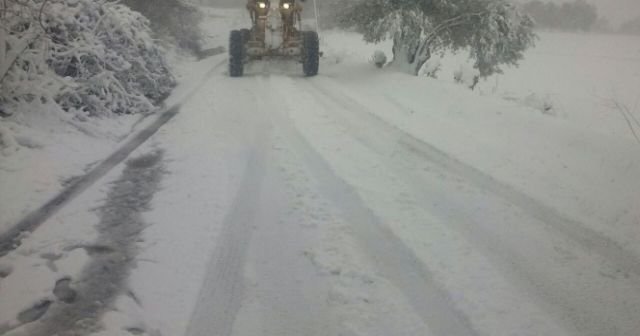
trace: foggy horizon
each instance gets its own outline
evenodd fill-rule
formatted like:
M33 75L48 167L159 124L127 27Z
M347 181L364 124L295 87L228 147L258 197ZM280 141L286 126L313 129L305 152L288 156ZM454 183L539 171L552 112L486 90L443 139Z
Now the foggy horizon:
M617 26L625 22L640 16L640 1L636 0L587 0L585 1L598 7L598 13L600 17L607 18L613 25ZM549 1L559 3L571 2L574 0L540 0L547 3ZM517 0L517 2L523 3L529 0Z

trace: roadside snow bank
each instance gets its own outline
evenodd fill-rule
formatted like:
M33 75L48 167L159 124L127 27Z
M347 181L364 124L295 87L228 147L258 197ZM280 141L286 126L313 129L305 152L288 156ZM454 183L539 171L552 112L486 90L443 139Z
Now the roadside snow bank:
M0 123L0 191L0 232L4 232L29 212L42 204L74 180L74 176L80 176L110 153L118 143L139 126L138 122L144 120L140 116L128 115L115 118L94 118L78 119L53 104L49 104L50 110L43 110L39 103L27 108L17 115Z
M0 138L0 220L0 234L34 207L41 204L96 162L104 158L116 144L128 135L143 118L131 116L135 114L150 115L175 86L175 80L168 67L163 51L152 38L147 19L123 5L108 0L50 1L12 1L7 1L0 28Z
M117 166L48 220L34 233L22 236L22 244L3 258L0 264L1 291L3 298L0 302L0 334L15 335L44 335L50 322L61 330L92 326L106 309L105 317L100 319L103 329L99 334L120 335L124 332L145 330L151 334L158 322L141 311L137 282L132 284L125 279L131 267L147 271L142 264L148 261L145 257L136 264L130 264L139 250L148 258L147 250L152 250L157 241L147 244L137 235L148 232L154 232L146 215L140 215L150 208L147 203L159 182L159 178L165 176L164 160L152 170L154 177L148 178L149 169L140 160L145 154L158 152L157 142L150 141L131 154L134 159ZM26 186L39 187L40 191L29 194L19 193L20 198L9 193L0 194L7 202L0 202L3 208L15 212L1 212L19 217L21 206L38 206L63 185L58 179L68 173L78 171L78 175L83 174L81 160L86 162L91 158L101 159L112 151L116 144L130 138L115 137L112 142L107 137L116 135L103 134L94 138L69 127L69 133L59 132L64 126L55 124L50 135L61 142L46 146L44 150L33 151L21 148L14 156L25 160L10 162L21 171L0 174L0 182L9 188L24 190ZM199 69L199 74L185 71L185 81L168 100L180 104L190 92L220 60L214 58L197 63L189 62L191 67ZM157 118L149 118L136 123L133 115L104 120L88 118L86 128L90 131L92 126L103 131L127 129L141 129ZM77 309L68 315L92 322L73 327L54 323L68 309ZM112 265L125 263L116 278L110 278L89 267L100 268L102 261ZM101 277L108 285L103 289L114 292L88 293ZM86 300L96 295L105 296L97 300L105 305L97 308ZM115 237L108 236L119 228L134 230ZM78 294L73 305L65 305L68 295ZM34 128L23 128L19 125L11 125L18 131L34 132ZM144 197L140 197L149 181L155 181ZM119 245L126 241L131 245L125 248ZM70 160L58 160L57 154ZM111 275L117 271L112 267L109 271ZM150 280L146 277L147 282L139 286L148 285ZM209 129L209 124L198 124ZM86 147L94 150L87 154ZM184 69L189 67L182 64L179 68ZM62 119L52 117L54 122ZM165 251L173 255L174 250ZM202 236L201 231L195 233Z

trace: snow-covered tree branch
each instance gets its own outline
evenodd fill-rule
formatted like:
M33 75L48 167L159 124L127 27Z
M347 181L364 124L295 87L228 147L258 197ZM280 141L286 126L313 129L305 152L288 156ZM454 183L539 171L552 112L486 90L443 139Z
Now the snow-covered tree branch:
M347 6L340 16L340 22L343 27L355 27L362 33L366 41L375 43L385 39L393 39L393 65L417 76L420 69L432 54L447 51L467 50L481 76L488 76L494 73L501 73L501 65L517 65L525 50L533 45L536 37L533 31L533 21L527 16L520 14L512 4L504 0L361 0Z
M40 103L44 104L53 102L66 111L91 115L106 115L112 113L143 113L149 111L171 91L174 81L162 55L162 51L152 38L147 19L125 6L109 0L3 0L0 9L0 94L0 108L5 116L19 113L23 104Z

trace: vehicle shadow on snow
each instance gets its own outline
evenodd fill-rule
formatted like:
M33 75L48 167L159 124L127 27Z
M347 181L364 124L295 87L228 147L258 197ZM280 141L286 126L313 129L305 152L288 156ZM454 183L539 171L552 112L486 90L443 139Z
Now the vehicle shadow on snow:
M251 61L245 64L243 77L261 77L267 75L280 75L290 77L305 77L302 67L302 63L295 59L265 58L264 59Z

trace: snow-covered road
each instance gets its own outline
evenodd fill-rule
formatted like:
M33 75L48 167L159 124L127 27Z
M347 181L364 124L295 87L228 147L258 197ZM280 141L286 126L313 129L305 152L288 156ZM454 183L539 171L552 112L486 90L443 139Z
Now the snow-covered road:
M633 335L639 327L637 317L640 306L638 294L640 270L637 257L610 238L563 214L553 207L532 197L388 123L375 114L375 101L368 107L357 102L369 97L353 97L353 91L332 79L320 77L312 80L290 76L267 75L244 80L256 86L248 90L257 94L254 112L268 114L283 144L278 147L290 147L299 159L294 163L316 181L320 195L336 208L337 217L349 224L352 237L371 264L372 273L385 279L397 292L395 298L420 319L426 329L421 331L411 330L405 334L427 334L427 329L436 335L515 334ZM378 325L363 333L384 335L392 331ZM404 324L403 314L391 318L403 321L392 323L376 321L384 325ZM307 324L287 321L283 325L294 326ZM283 299L288 291L282 291L274 296ZM278 270L278 257L270 260ZM280 234L278 240L290 235ZM290 207L291 201L281 203ZM370 320L364 324L376 325Z
M371 68L360 60L371 52L353 34L327 33L323 39L326 52L319 77L302 78L298 64L263 62L250 65L244 78L229 78L224 69L224 55L195 63L168 105L178 107L170 118L148 123L155 131L125 160L92 179L28 236L21 236L22 244L0 259L0 335L44 335L51 330L63 335L308 336L413 336L498 335L637 336L640 325L640 207L640 154L631 138L589 130L497 97L481 96L460 86ZM242 19L231 16L213 31L219 33ZM347 45L349 54L336 53Z

